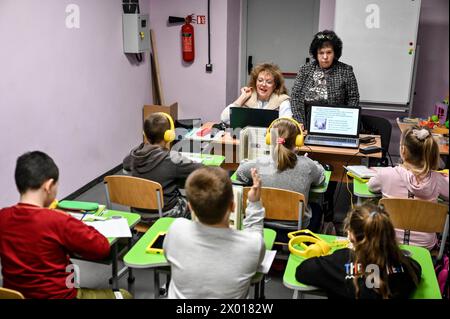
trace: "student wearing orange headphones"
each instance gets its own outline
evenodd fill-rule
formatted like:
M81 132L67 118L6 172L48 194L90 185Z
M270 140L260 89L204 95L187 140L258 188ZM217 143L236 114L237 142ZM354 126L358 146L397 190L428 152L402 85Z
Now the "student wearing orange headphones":
M164 199L163 216L180 217L190 217L187 207L187 201L181 194L178 186L180 182L183 183L190 173L198 168L203 167L202 164L194 163L190 160L182 156L177 152L173 152L169 150L169 144L174 140L175 136L173 119L168 114L161 112L150 114L144 123L144 132L147 142L143 143L131 150L130 154L123 160L123 167L125 171L130 171L132 176L148 179L162 184ZM157 217L159 214L145 214L149 212L142 212L144 217L150 218Z
M381 207L369 203L351 210L344 221L344 228L348 233L348 237L351 243L351 248L338 249L333 254L319 257L313 257L304 261L297 267L296 278L299 282L323 289L330 297L355 299L385 299L408 298L416 288L421 278L421 267L415 260L406 256L397 244L394 227L387 212Z
M308 203L302 221L303 228L308 228L313 231L318 231L320 227L322 212L319 205L308 202L308 196L311 185L319 185L325 180L324 168L318 163L305 156L300 156L295 153L295 148L303 146L303 133L300 124L293 119L283 117L274 121L268 129L266 137L266 143L272 145L271 156L265 156L246 162L241 163L237 171L237 179L242 182L248 184L251 180L251 169L256 168L260 175L263 185L267 187L279 188L302 193Z

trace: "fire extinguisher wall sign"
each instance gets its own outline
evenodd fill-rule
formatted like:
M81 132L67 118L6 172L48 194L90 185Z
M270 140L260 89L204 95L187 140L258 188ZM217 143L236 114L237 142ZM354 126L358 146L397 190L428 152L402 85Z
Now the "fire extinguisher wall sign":
M183 25L181 29L182 43L182 50L183 60L186 62L193 62L195 57L194 31L193 25L190 23L192 20L191 16L187 16L185 20L185 24Z

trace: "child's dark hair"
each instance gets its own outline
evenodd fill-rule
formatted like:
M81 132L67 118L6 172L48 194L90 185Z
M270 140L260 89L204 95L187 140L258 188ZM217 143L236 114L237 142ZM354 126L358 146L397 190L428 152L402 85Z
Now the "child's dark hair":
M186 182L186 196L195 214L202 223L211 225L216 224L222 221L233 199L233 195L232 184L227 172L221 168L215 167L204 167L196 170L190 174Z
M164 139L164 135L167 130L170 130L170 123L168 119L163 115L158 113L154 113L145 119L144 124L144 132L147 138L150 143L155 144L160 142Z
M59 170L52 158L46 154L40 151L34 151L32 152L28 152L22 155L17 159L15 173L15 179L16 185L20 194L24 194L27 190L38 190L47 180L52 179L56 182L59 177Z
M361 268L364 273L367 265L378 265L380 272L380 285L376 290L384 299L391 298L391 293L388 283L388 269L402 265L406 266L405 272L409 273L413 279L414 283L417 285L419 281L408 259L404 256L397 243L395 230L390 218L383 206L377 206L371 203L367 203L361 206L357 206L349 212L344 222L344 230L351 233L353 237L355 264L361 264ZM359 289L358 280L360 276L355 276L354 284L357 298L359 297Z

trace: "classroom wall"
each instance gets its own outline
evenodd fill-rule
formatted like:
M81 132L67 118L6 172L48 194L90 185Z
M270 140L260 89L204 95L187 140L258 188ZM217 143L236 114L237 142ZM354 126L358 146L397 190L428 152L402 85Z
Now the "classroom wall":
M150 25L155 33L157 51L159 60L162 85L165 104L178 103L178 113L180 118L200 117L206 121L210 120L217 121L221 111L227 104L237 93L237 83L238 71L239 47L233 48L234 43L239 43L239 17L240 7L237 0L231 0L211 1L211 62L213 66L213 73L206 73L205 68L208 61L207 24L199 25L194 23L195 35L195 61L189 64L183 62L181 52L181 39L180 35L181 25L168 25L167 21L169 16L175 16L184 17L190 14L207 15L207 0L150 0Z
M334 12L336 0L320 0L320 5L319 22L319 26L318 30L320 31L328 29L329 30L333 30L334 28Z
M11 205L19 199L14 182L14 169L17 156L29 150L42 150L52 156L60 169L60 198L71 193L105 172L120 164L126 153L141 139L141 105L152 102L150 73L147 61L139 65L122 53L122 0L47 0L43 1L29 0L0 0L0 37L2 41L0 53L0 148L0 206ZM66 6L72 3L80 7L80 29L66 29ZM141 1L141 11L148 11L148 1Z
M240 68L240 41L241 9L241 0L228 0L227 23L227 66L226 103L227 105L235 101L239 94L240 86L239 72Z
M420 46L420 51L418 65L412 114L413 116L422 117L426 117L432 114L434 110L434 104L448 96L449 92L449 23L449 4L448 0L422 0L417 42ZM393 126L390 148L390 153L397 156L399 152L400 131L394 119L399 116L408 116L403 113L364 111L364 113L382 117L389 119ZM319 24L323 28L329 27L333 30L334 22L335 0L321 0ZM344 42L343 55L345 55L345 44Z

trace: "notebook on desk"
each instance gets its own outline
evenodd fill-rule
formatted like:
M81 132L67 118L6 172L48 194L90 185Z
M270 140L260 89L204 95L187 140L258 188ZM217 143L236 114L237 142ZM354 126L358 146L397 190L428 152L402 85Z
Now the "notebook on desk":
M359 148L360 107L351 106L321 106L311 105L309 111L308 134L305 140L305 145L313 145L334 147Z

